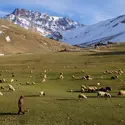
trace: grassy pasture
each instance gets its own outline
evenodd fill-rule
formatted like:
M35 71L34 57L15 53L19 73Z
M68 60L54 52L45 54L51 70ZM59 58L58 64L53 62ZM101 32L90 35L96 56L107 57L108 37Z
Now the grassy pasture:
M85 52L80 52L58 53L54 53L42 54L33 54L15 55L0 57L0 70L5 71L1 74L0 79L5 78L7 83L0 83L0 86L5 86L5 90L1 90L5 96L0 96L0 125L125 125L125 98L117 96L118 91L121 89L125 89L125 78L124 74L114 81L109 78L113 75L103 75L103 71L108 70L113 70L122 69L125 73L125 61L124 54L119 53L113 54L109 52L108 54L103 53ZM80 90L81 84L88 85L96 85L97 81L101 83L101 87L111 86L113 90L112 90L111 94L113 97L108 99L104 98L97 98L95 93L85 93L89 98L86 100L79 100L78 98L79 92L67 92L70 90ZM24 115L17 116L18 109L17 104L18 99L21 94L25 96L24 100L26 109L30 111ZM70 77L73 75L78 76L88 75L88 74L92 76L93 80L88 81L86 80L74 80ZM15 74L14 80L15 80L12 84L16 90L15 92L8 92L6 86L9 84L12 77L11 75L10 72ZM41 78L40 74L45 70L47 70L47 80L45 83L41 83ZM41 97L37 96L41 90L46 91L46 97ZM60 72L64 72L64 80L57 79ZM32 82L33 80L36 84L34 85L25 85L26 81ZM105 78L100 79L102 75ZM33 73L29 74L32 69ZM8 70L10 73L9 73L5 70ZM34 76L31 79L30 76ZM85 73L82 72L83 69ZM123 81L119 80L122 79Z

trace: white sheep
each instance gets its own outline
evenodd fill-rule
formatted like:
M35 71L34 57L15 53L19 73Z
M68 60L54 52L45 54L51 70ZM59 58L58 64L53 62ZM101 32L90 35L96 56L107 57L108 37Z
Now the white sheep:
M46 73L46 70L44 70L44 73Z
M14 82L14 79L11 79L11 83Z
M111 95L110 94L106 92L98 91L97 96L100 97L98 96L103 97L111 97Z
M47 78L46 74L44 74L43 77L45 80Z
M35 85L35 82L32 82L33 85Z
M78 98L83 98L87 99L87 95L86 97L84 94L79 94Z
M125 95L125 90L120 90L118 93L118 95Z
M15 88L11 85L9 83L8 87L9 85L9 90L14 91L15 91Z
M42 90L39 94L39 96L45 96L45 92L43 91Z
M60 74L59 79L63 79L62 80L65 78L63 77L65 76L61 75Z
M4 93L0 92L0 96L3 96L3 94Z
M46 81L46 79L44 77L42 80L42 83Z

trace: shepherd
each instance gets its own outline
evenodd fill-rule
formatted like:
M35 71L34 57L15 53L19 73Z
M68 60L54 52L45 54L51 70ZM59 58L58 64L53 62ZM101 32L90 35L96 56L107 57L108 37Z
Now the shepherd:
M21 95L18 101L18 106L19 110L18 111L18 115L20 115L20 113L25 114L24 109L24 102L23 98L25 98Z

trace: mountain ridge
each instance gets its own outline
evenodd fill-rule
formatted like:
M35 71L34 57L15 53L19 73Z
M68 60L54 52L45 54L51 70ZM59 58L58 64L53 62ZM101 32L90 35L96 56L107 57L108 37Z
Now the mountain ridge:
M66 17L61 17L51 16L46 13L42 13L34 11L23 9L16 8L12 13L7 15L5 18L14 23L15 24L16 24L26 29L31 29L31 28L36 30L37 31L42 35L46 37L51 38L55 40L59 40L62 39L63 36L61 34L62 31L67 31L65 30L73 29L78 27L82 27L83 25L70 19Z

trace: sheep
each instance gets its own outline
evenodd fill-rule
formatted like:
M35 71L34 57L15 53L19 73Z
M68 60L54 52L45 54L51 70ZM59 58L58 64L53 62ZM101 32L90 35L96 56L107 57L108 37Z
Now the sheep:
M11 83L14 82L14 79L11 79Z
M27 80L26 85L30 85L30 84Z
M32 78L32 76L28 76L31 78Z
M106 92L107 92L106 88L100 88L99 91Z
M100 83L97 83L98 86L100 86Z
M42 90L39 94L39 96L45 96L45 92L43 91Z
M33 72L31 69L30 73L32 74Z
M107 87L105 88L100 88L99 91L105 92L113 90L110 88L112 87Z
M110 94L106 92L98 91L97 94L98 97L111 97L111 95Z
M62 80L65 78L63 77L65 76L61 75L60 74L59 79L63 79Z
M120 68L118 71L119 73L123 74L123 72Z
M33 85L35 85L35 82L32 82Z
M93 92L97 91L97 87L95 86L91 86L87 87L87 89L88 92Z
M111 91L113 89L110 87L106 87L107 92L108 91Z
M83 98L87 99L87 96L83 95L85 94L80 94L79 93L78 98Z
M0 82L1 83L5 83L7 81L5 79L1 79Z
M44 77L42 80L42 83L46 81L46 79Z
M44 73L46 73L46 70L44 70Z
M81 85L81 88L86 89L88 88L84 85Z
M2 90L4 90L4 87L2 85L0 88Z
M92 80L93 79L89 76L91 75L88 75L84 77L88 80Z
M47 78L46 74L44 74L43 77L45 80Z
M118 93L118 95L125 95L125 90L120 90Z
M9 90L14 91L15 91L15 88L11 85L9 83L8 87L9 85Z
M3 94L4 93L0 92L0 96L3 96Z
M82 70L82 73L84 73L84 70Z
M85 89L83 88L81 88L81 92L85 92Z
M118 78L117 74L116 76L112 76L111 79L112 80L116 80L114 79Z

